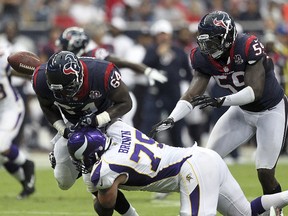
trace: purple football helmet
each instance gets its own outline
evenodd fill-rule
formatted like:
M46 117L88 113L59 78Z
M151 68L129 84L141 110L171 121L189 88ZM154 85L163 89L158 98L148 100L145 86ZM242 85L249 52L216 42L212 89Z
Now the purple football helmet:
M78 130L71 135L68 141L67 145L69 153L77 167L83 172L86 173L90 172L94 163L99 160L102 155L109 147L110 143L110 139L97 128L89 127L85 127Z

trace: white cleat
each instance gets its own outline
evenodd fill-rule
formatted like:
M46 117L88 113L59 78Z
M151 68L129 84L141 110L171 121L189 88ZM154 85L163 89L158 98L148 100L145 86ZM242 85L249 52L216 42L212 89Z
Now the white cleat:
M277 216L276 213L276 211L274 207L272 205L270 208L270 212L269 216Z

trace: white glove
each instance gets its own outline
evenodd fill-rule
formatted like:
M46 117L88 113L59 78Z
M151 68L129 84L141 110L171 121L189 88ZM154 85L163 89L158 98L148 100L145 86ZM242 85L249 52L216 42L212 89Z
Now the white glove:
M144 74L148 77L149 83L151 86L155 84L155 81L157 81L161 83L164 83L168 81L168 78L163 74L157 70L149 67L145 69Z

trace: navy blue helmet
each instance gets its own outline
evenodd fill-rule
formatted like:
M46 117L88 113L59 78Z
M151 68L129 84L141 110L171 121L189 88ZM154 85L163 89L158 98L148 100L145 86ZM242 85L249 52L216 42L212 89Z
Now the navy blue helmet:
M221 11L215 11L205 15L201 20L198 26L199 35L197 38L197 42L202 53L210 55L216 59L220 57L223 53L231 48L236 37L237 33L235 24L234 20L230 17L228 13Z
M73 52L75 55L80 56L84 53L84 49L85 49L89 42L89 38L87 34L85 32L83 28L77 27L73 26L75 27L70 27L64 30L62 34L60 36L56 41L55 43L57 47L59 47L61 50Z
M81 64L79 60L76 55L71 52L67 51L62 51L52 55L49 59L47 63L46 73L47 79L47 83L50 89L54 94L55 97L59 99L67 99L71 98L77 94L81 87L83 83L83 69Z
M82 172L86 173L90 171L94 163L99 160L105 151L109 148L111 140L103 133L99 129L91 127L86 127L79 129L71 135L68 141L67 145L69 153L74 162Z

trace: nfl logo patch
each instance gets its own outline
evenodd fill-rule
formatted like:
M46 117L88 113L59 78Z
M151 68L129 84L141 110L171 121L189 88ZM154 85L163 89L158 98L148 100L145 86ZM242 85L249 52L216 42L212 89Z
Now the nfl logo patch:
M100 97L103 95L98 91L90 91L89 96L91 99L95 99Z

